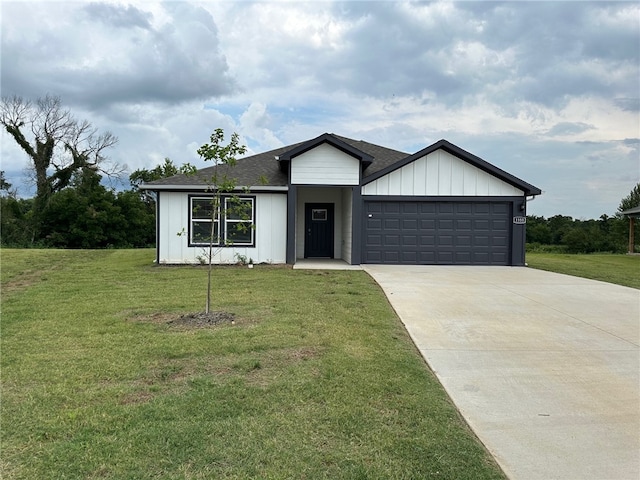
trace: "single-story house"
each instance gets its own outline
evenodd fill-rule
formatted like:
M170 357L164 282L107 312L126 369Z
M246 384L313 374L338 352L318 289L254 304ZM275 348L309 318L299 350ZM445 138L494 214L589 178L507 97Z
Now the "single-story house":
M252 259L254 263L294 263L301 258L336 258L352 264L524 265L527 198L541 194L541 190L445 140L441 140L413 154L409 154L363 141L326 133L314 139L240 159L229 175L237 181L237 193L249 214L242 217L226 213L224 195L214 227L221 244L215 263L235 263L240 258ZM212 217L205 213L211 197L203 177L211 178L215 166L201 169L196 176L179 175L143 184L142 188L155 192L157 200L157 262L161 264L198 263L210 236ZM238 229L238 222L249 228Z

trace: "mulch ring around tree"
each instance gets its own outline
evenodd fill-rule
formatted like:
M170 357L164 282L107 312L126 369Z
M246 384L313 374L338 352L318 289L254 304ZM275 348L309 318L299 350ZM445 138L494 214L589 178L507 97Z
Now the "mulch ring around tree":
M177 326L191 328L205 328L227 323L234 324L235 322L235 314L222 311L212 311L208 313L199 312L182 315L178 318L168 321L167 324L173 326Z

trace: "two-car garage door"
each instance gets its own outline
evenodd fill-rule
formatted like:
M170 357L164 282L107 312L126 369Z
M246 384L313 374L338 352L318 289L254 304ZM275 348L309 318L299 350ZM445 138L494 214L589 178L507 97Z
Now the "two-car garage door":
M366 201L365 206L366 226L364 234L364 263L393 264L476 265L510 265L511 229L511 202L492 202Z

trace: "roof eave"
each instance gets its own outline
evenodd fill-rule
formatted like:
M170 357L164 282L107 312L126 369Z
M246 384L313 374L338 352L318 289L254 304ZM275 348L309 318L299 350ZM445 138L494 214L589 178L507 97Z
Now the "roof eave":
M141 184L138 189L153 191L204 191L211 190L210 186L205 184L177 185L167 185ZM272 191L277 192L288 191L288 186L259 185L255 185L253 186L235 186L234 191L258 190L262 192L267 192Z
M304 153L324 143L326 143L342 151L347 154L359 159L364 164L368 166L374 160L372 156L348 144L334 135L328 133L324 133L318 137L303 143L279 155L277 159L280 162L290 161L291 159Z

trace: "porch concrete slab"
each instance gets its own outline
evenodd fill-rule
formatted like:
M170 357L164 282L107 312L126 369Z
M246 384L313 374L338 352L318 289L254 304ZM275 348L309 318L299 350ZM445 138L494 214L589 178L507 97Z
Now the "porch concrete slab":
M511 479L640 479L640 290L522 267L408 266L365 265L364 269L379 283L423 356L471 427Z
M293 266L293 269L313 270L362 270L361 265L352 265L341 259L298 259Z

